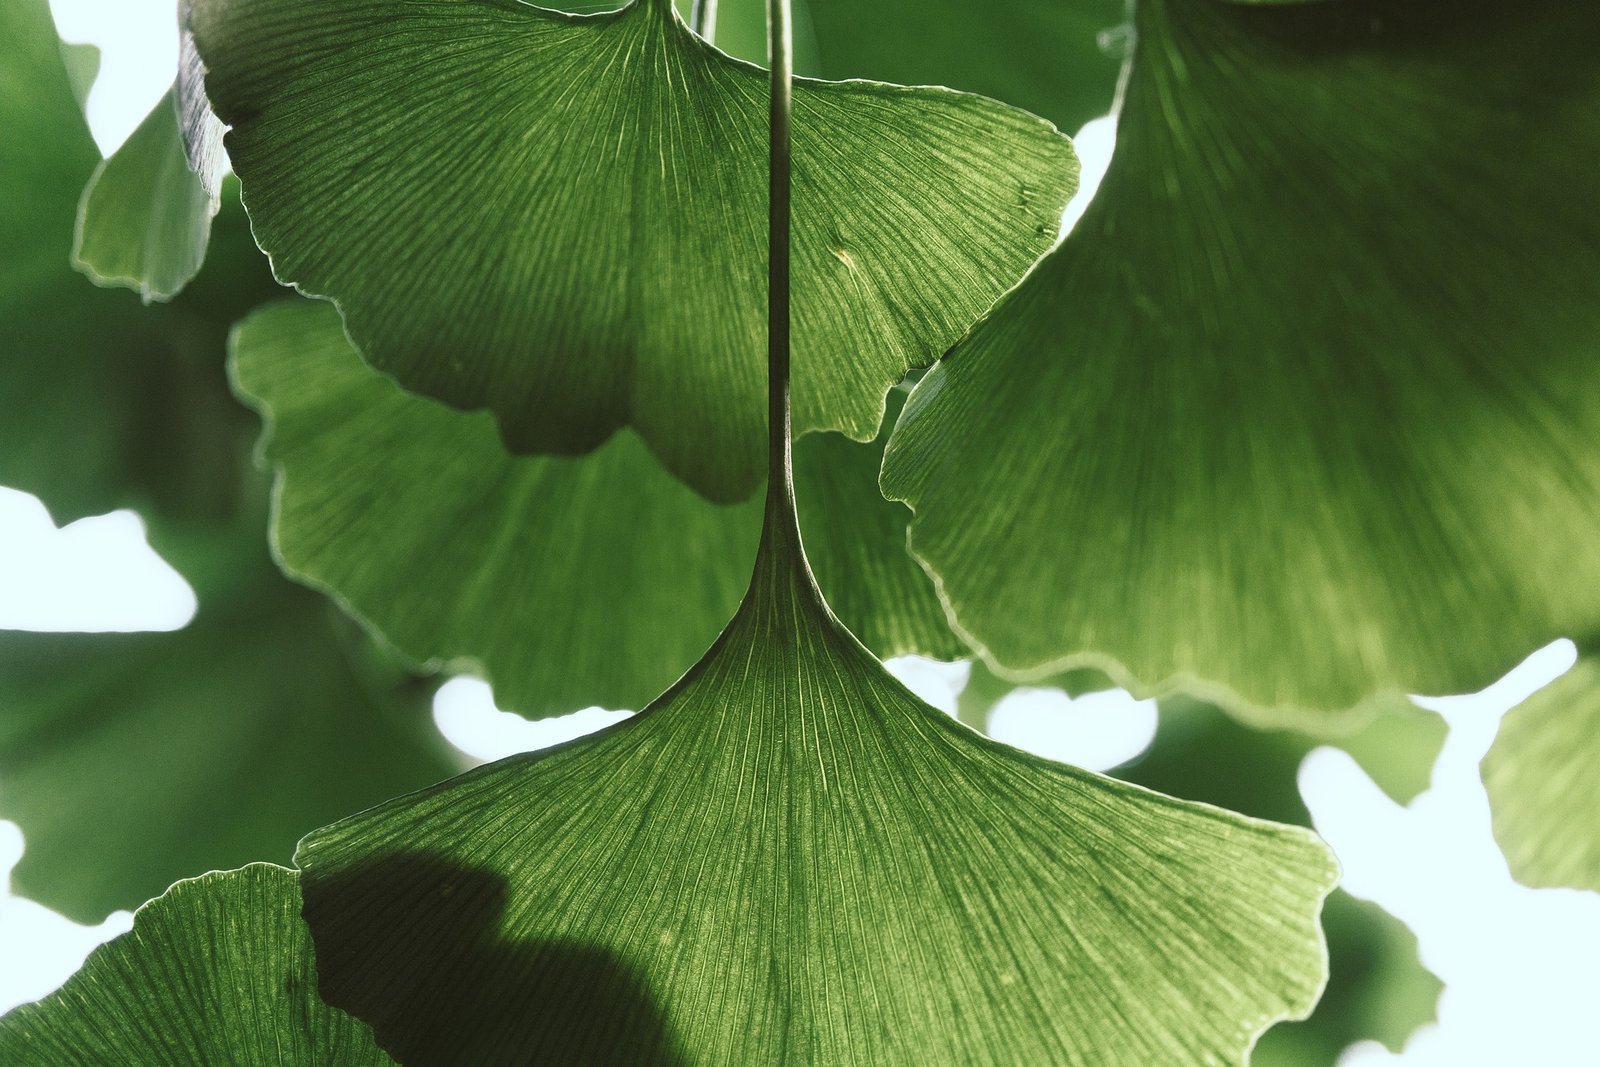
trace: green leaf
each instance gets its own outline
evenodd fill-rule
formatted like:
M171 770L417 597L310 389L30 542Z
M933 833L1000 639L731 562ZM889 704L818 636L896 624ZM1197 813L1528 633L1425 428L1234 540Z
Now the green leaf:
M1011 0L995 3L974 3L969 0L875 0L803 0L816 41L817 61L814 72L827 79L864 77L911 85L943 85L988 96L1040 115L1070 132L1111 110L1128 43L1126 0L1075 0L1052 3ZM760 0L722 0L723 6L760 8Z
M202 609L189 627L173 633L97 634L0 632L0 815L21 825L29 846L14 876L18 891L81 920L96 921L112 910L136 905L162 891L173 879L268 857L288 858L298 837L321 823L446 777L459 768L428 721L430 690L389 666L323 599L283 580L262 551L259 526L246 533L210 530L155 542L195 585Z
M1595 789L1595 766L1600 760L1600 656L1584 654L1568 672L1507 713L1494 744L1482 764L1482 775L1491 806L1494 833L1517 881L1535 887L1567 887L1600 891L1600 790Z
M665 1062L959 1063L1241 1063L1254 1035L1276 1018L1306 1014L1322 985L1323 953L1314 917L1335 876L1331 854L1309 833L1182 802L1032 757L986 740L909 695L831 616L805 574L796 536L777 506L747 599L713 651L641 715L567 746L500 762L309 835L297 855L326 998L372 1023L380 1043L406 1063Z
M1445 693L1478 690L1535 647L1600 623L1600 307L1590 283L1600 269L1600 170L1574 162L1600 156L1600 6L1544 0L1533 4L1343 2L1274 8L1150 0L1137 6L1139 44L1110 172L1074 234L919 384L887 452L884 490L914 507L912 548L938 576L959 628L998 665L1031 672L1089 662L1158 689L1198 680L1259 707L1345 708L1378 691Z
M99 285L120 285L137 291L145 303L170 300L199 272L209 243L212 219L220 208L220 175L211 190L191 171L181 129L176 89L163 98L118 151L99 166L84 191L74 251L74 264Z
M1399 1053L1418 1029L1437 1020L1437 1007L1444 983L1419 962L1417 939L1407 926L1378 906L1337 890L1328 899L1321 918L1329 948L1329 981L1314 1013L1305 1021L1280 1024L1265 1032L1252 1053L1249 1067L1334 1067L1353 1043L1372 1039Z
M473 671L493 680L500 705L539 717L587 707L639 708L679 677L709 646L734 612L751 571L760 520L759 504L720 507L707 503L663 472L632 433L622 433L586 458L513 457L503 451L488 413L463 414L400 390L361 363L327 304L298 301L265 308L243 323L234 338L233 371L240 394L261 410L269 426L264 452L279 472L274 538L280 560L295 578L331 592L415 661ZM905 549L905 509L882 499L875 486L881 444L867 448L833 435L812 435L796 448L817 562L855 631L883 656L914 652L932 656L960 654L930 584Z
M490 407L516 452L588 452L631 424L668 469L719 502L746 498L765 475L766 76L700 42L662 0L642 0L617 13L575 17L508 0L196 0L192 21L217 115L233 127L226 140L260 241L283 279L339 302L358 349L408 387L464 408ZM1045 122L979 97L874 84L802 82L795 87L794 386L796 428L836 428L864 441L877 433L889 387L948 348L1053 242L1077 173L1070 145Z
M1250 728L1215 706L1181 698L1163 701L1158 735L1149 751L1135 762L1112 772L1116 777L1189 800L1212 804L1258 818L1309 826L1311 821L1296 781L1304 756L1320 745L1334 745L1349 752L1394 801L1407 805L1425 789L1448 732L1443 718L1401 700L1366 707L1364 723L1348 723L1348 732L1332 736ZM1415 1030L1435 1019L1442 982L1419 963L1416 937L1401 923L1374 904L1335 891L1321 917L1328 944L1329 978L1326 991L1308 1019L1276 1025L1263 1036L1251 1059L1252 1067L1331 1067L1352 1043L1373 1039L1398 1052Z
M808 560L831 608L861 642L882 659L911 654L950 661L970 654L953 632L929 576L912 557L907 547L908 510L901 504L884 500L877 487L883 451L904 399L898 390L890 394L884 425L872 447L865 447L837 433L816 433L802 438L794 445L794 472L797 500Z
M60 523L129 506L175 517L211 520L232 515L238 505L240 442L249 431L249 415L226 395L220 365L227 329L235 317L276 289L236 207L219 220L212 266L183 298L166 307L146 309L128 292L96 290L70 267L79 191L100 160L68 80L46 0L16 0L0 5L0 247L5 249L5 270L0 273L0 392L6 403L0 423L0 483L40 495Z
M36 1004L21 1007L0 1020L0 1061L17 1064L226 1064L241 1067L300 1067L312 1064L383 1067L394 1062L375 1045L370 1028L319 999L312 944L300 916L300 895L294 871L255 863L240 870L214 873L176 886L138 911L132 931L97 949L63 988Z
M1337 733L1258 729L1244 724L1214 705L1182 697L1163 701L1157 737L1151 749L1135 763L1116 771L1116 776L1177 796L1212 804L1263 819L1310 826L1310 815L1299 793L1295 775L1304 757L1317 747L1331 745L1348 751L1395 803L1408 804L1430 785L1431 772L1446 739L1447 727L1441 716L1402 700L1386 701L1363 708L1363 721L1346 723L1346 729Z

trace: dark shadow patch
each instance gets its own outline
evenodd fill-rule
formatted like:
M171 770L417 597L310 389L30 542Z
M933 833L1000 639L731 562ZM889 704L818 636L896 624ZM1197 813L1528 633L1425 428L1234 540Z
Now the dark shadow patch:
M507 881L497 873L469 868L435 855L408 852L331 876L302 875L303 913L315 939L320 991L325 1000L371 1023L379 1043L405 1065L459 1064L494 1065L550 1064L676 1067L689 1062L641 975L609 949L571 941L510 943L497 932L507 899Z

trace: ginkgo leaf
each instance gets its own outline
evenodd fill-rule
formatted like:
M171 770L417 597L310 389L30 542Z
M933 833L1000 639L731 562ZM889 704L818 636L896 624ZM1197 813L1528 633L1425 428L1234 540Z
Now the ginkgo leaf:
M170 300L199 272L209 243L212 220L220 208L220 176L210 191L190 166L181 128L176 89L163 98L117 152L101 164L84 190L74 251L74 264L98 284L123 286L135 290L145 303Z
M445 778L459 769L428 719L430 689L391 667L327 601L282 579L265 555L260 525L245 533L207 530L158 543L195 586L202 608L188 628L170 633L100 634L0 632L0 816L21 825L29 846L14 876L18 891L80 920L97 921L113 909L136 906L178 878L265 858L288 859L299 836L330 819Z
M1309 833L1182 802L1029 756L984 739L908 694L834 619L809 581L793 525L773 506L750 594L714 649L676 686L638 716L568 746L502 761L307 836L297 855L325 998L372 1023L379 1042L405 1063L670 1062L1240 1064L1256 1034L1278 1017L1305 1015L1323 983L1323 952L1315 916L1336 875L1330 853Z
M1320 745L1336 745L1353 756L1395 802L1407 805L1426 788L1448 732L1443 717L1402 700L1367 707L1364 722L1337 736L1317 736L1296 731L1255 729L1245 725L1215 706L1179 697L1162 702L1160 725L1153 745L1139 760L1110 772L1115 776L1183 799L1212 804L1257 818L1309 826L1312 820L1298 788L1297 775L1306 754ZM1322 915L1329 953L1329 983L1314 1012L1304 1021L1282 1023L1265 1033L1252 1055L1251 1067L1331 1067L1352 1043L1373 1039L1398 1052L1417 1029L1435 1019L1442 982L1419 962L1417 939L1406 926L1376 905L1335 891Z
M1314 1013L1304 1021L1279 1024L1266 1032L1251 1053L1250 1067L1336 1067L1354 1043L1374 1040L1397 1054L1404 1049L1415 1032L1438 1019L1438 1003L1445 984L1419 961L1417 936L1407 926L1378 905L1336 890L1327 900L1321 917L1329 951L1329 980Z
M886 454L884 490L914 507L912 548L938 576L959 628L996 663L1017 671L1086 663L1119 668L1149 687L1202 679L1259 707L1345 708L1378 691L1456 693L1480 688L1537 645L1600 623L1600 307L1590 284L1600 265L1600 171L1579 161L1600 157L1600 7L1549 0L1528 4L1346 1L1270 8L1154 0L1137 4L1137 49L1109 176L1075 231L917 387Z
M816 49L815 73L825 78L867 78L912 85L937 84L988 96L1036 113L1069 132L1110 111L1130 40L1126 0L1074 0L1057 3L1033 3L1020 0L981 4L963 0L801 0ZM721 8L760 9L761 0L720 0Z
M1533 887L1570 887L1600 892L1600 789L1595 788L1596 766L1600 764L1600 657L1590 651L1565 674L1508 712L1497 737L1482 765L1482 776L1490 801L1495 836L1516 879Z
M1296 771L1307 754L1321 745L1339 747L1351 755L1385 793L1398 804L1408 804L1429 786L1432 770L1449 732L1442 716L1399 699L1366 706L1363 721L1337 733L1259 729L1244 725L1218 707L1181 696L1163 701L1156 742L1139 761L1115 772L1116 776L1186 799L1202 801L1264 819L1308 825L1311 819L1298 790Z
M586 457L515 457L504 452L488 413L461 413L400 390L361 363L341 331L337 314L325 303L300 300L262 309L239 328L232 349L236 387L269 421L265 453L280 473L273 539L289 573L338 597L414 660L472 670L492 680L501 706L539 717L591 706L637 709L670 685L707 649L736 609L750 573L760 522L759 504L722 507L708 503L662 471L635 436L625 431ZM910 653L953 658L961 653L930 583L905 549L906 509L882 499L875 486L880 450L821 433L802 440L795 451L810 533L829 593L839 597L847 623L882 657Z
M763 478L766 158L764 74L695 38L665 0L642 0L618 12L577 17L506 0L196 0L190 22L208 68L207 85L261 243L282 279L339 302L352 338L367 359L411 388L464 408L491 408L516 452L588 452L631 424L670 470L719 502L746 498ZM868 83L798 83L794 95L795 426L840 429L863 441L878 432L887 390L911 368L936 358L1053 243L1078 169L1069 143L1044 121L978 96Z
M236 206L218 221L212 266L190 292L169 306L143 309L131 293L96 289L72 269L70 261L80 191L100 159L71 89L46 0L14 0L0 5L0 234L5 269L0 271L0 483L37 494L60 522L132 506L175 517L210 520L230 516L239 505L240 460L251 417L227 395L220 365L232 320L276 289Z
M178 884L137 912L132 931L96 949L64 987L36 1004L23 1006L0 1019L0 1061L11 1064L179 1065L224 1063L233 1067L383 1067L395 1062L375 1045L370 1028L319 999L312 944L300 915L300 894L295 872L267 864L254 864L239 870L214 873Z

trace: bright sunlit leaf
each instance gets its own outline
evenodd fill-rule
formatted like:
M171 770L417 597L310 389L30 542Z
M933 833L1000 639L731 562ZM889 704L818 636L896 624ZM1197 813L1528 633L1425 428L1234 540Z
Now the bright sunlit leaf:
M795 535L777 510L749 597L715 649L670 691L636 717L569 746L503 761L309 835L297 855L326 998L372 1023L380 1043L405 1063L656 1062L748 1063L784 1056L812 1063L1239 1063L1255 1035L1275 1019L1306 1014L1322 984L1323 952L1315 917L1335 875L1331 856L1309 833L1180 802L1032 757L984 739L908 694L826 611L803 569Z
M293 871L256 863L241 870L214 873L176 885L136 913L133 931L95 950L84 968L58 992L0 1018L0 1061L11 1064L226 1064L232 1067L286 1067L317 1064L332 1067L388 1067L394 1062L375 1046L370 1029L319 999L314 953L300 916L301 897Z
M998 664L1020 671L1090 662L1147 691L1199 680L1260 709L1340 710L1376 692L1452 693L1476 689L1551 638L1600 626L1600 304L1592 292L1600 257L1600 144L1600 6L1549 0L1526 4L1358 1L1279 6L1143 0L1136 7L1138 45L1109 175L1075 232L917 387L887 452L884 489L916 510L911 547L938 576L958 626Z

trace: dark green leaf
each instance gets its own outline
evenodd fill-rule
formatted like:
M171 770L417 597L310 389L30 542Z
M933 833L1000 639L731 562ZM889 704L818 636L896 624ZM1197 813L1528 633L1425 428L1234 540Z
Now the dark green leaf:
M241 394L261 409L270 426L265 453L279 471L274 543L291 575L336 595L415 660L472 670L493 680L500 705L539 717L589 706L639 708L681 675L708 646L733 614L749 577L760 520L759 505L710 505L663 472L632 433L622 433L589 457L513 457L504 452L487 413L463 414L398 389L360 363L326 304L299 300L262 310L239 329L234 342L234 375ZM930 583L905 550L906 510L879 497L875 480L881 445L866 448L830 434L803 438L796 451L818 563L848 622L880 654L958 655Z
M1329 949L1329 980L1316 1009L1308 1020L1279 1024L1266 1032L1251 1054L1250 1067L1334 1067L1351 1045L1364 1040L1376 1040L1394 1052L1401 1051L1418 1028L1435 1021L1443 982L1419 962L1417 938L1405 925L1375 904L1337 890L1328 899L1321 918Z
M1021 671L1093 662L1157 689L1199 678L1260 707L1347 708L1375 691L1446 693L1479 689L1537 645L1600 625L1600 307L1592 288L1600 263L1600 130L1600 7L1549 0L1528 4L1347 1L1273 8L1151 0L1137 5L1139 44L1110 174L1076 231L917 388L888 451L884 489L914 507L913 548L936 572L959 626L999 664Z
M375 1045L369 1028L319 999L312 945L300 916L301 899L294 871L259 863L240 870L215 873L179 884L138 911L132 932L98 948L61 990L0 1020L0 1061L10 1064L151 1067L155 1065L225 1064L231 1067L383 1067L394 1062Z
M909 695L833 620L804 575L793 531L776 512L749 596L715 648L680 683L637 717L565 747L503 761L307 836L298 854L326 997L372 1023L381 1044L407 1063L1075 1063L1118 1065L1241 1063L1254 1035L1277 1018L1306 1014L1322 985L1323 955L1314 915L1335 877L1331 856L1310 834L1163 797L990 743Z
M1482 775L1490 801L1495 835L1517 880L1534 887L1572 887L1600 892L1600 788L1596 788L1596 767L1600 762L1600 657L1590 652L1562 676L1507 713L1494 744L1482 764Z
M1063 3L1034 0L944 0L874 0L803 0L818 52L815 73L828 78L866 77L908 85L943 85L988 96L1031 111L1070 131L1110 111L1131 35L1126 26L1128 4L1123 0L1072 0ZM761 7L760 0L722 0L723 6Z
M515 451L585 453L630 424L671 471L717 501L744 499L764 476L766 98L765 75L710 48L688 31L664 0L643 0L617 13L574 17L507 0L196 0L191 24L209 69L207 81L260 240L283 278L340 302L351 335L367 358L411 388L465 408L492 408ZM1044 122L979 97L866 83L801 83L795 87L795 415L797 428L838 428L863 441L877 433L889 387L945 350L1053 241L1077 172L1070 145Z

